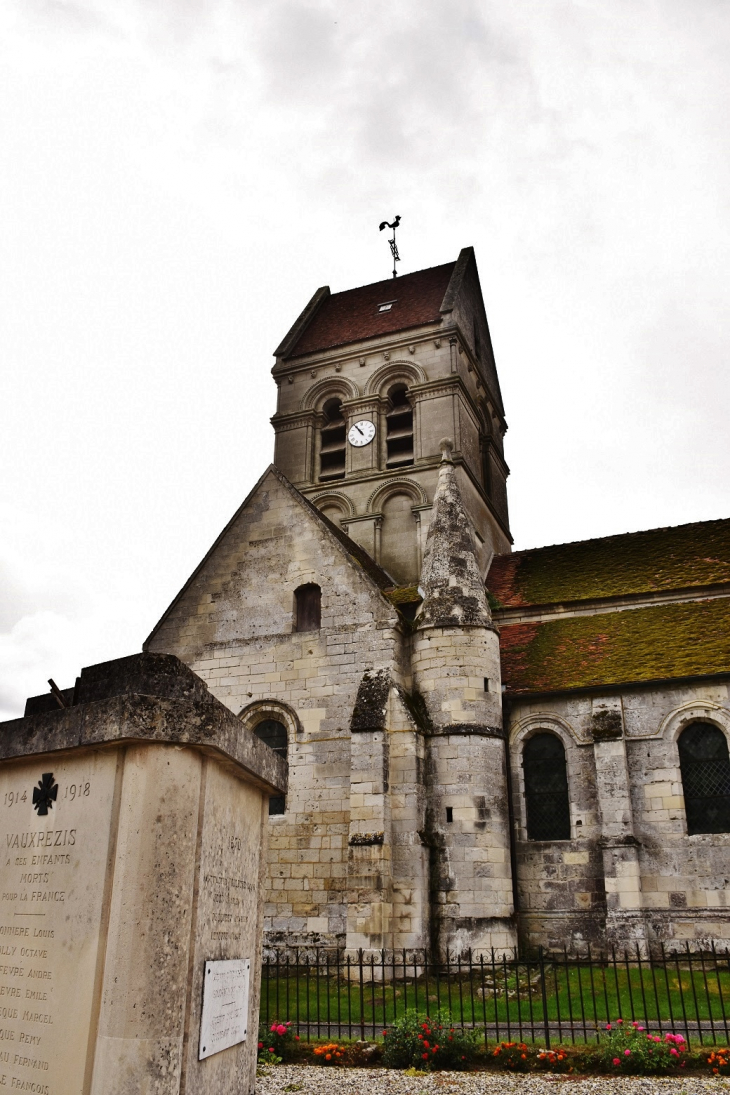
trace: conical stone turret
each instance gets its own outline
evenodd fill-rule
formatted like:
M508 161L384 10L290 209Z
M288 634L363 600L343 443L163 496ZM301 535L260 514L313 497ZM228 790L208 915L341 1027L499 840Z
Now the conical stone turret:
M414 688L425 700L433 729L429 739L429 826L432 855L432 934L440 951L502 952L515 946L505 745L502 724L499 638L491 619L484 583L478 567L472 530L463 505L451 455L452 443L445 440L421 575L422 606L413 640L412 661Z
M453 444L448 438L441 442L442 458L427 539L420 585L424 600L419 619L419 626L490 626L492 622L484 584L477 563L472 529L464 508L451 455Z

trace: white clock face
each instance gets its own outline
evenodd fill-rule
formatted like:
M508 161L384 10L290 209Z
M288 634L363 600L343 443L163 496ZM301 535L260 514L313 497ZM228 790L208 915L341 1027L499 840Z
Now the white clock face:
M370 443L375 436L375 425L370 421L363 420L356 423L350 428L348 435L348 439L351 445L358 447L364 446Z

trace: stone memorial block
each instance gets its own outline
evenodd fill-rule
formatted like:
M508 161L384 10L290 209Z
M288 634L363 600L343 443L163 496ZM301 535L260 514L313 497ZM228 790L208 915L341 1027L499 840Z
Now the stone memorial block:
M286 764L209 693L204 683L172 655L143 654L83 670L66 708L46 709L45 697L28 703L26 718L0 724L0 1089L44 1095L204 1095L246 1095L254 1089L261 963L262 901L268 819L268 796L286 791Z

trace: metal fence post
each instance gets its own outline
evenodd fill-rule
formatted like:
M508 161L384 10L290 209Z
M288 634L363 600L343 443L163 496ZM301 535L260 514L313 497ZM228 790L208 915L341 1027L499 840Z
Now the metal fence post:
M541 989L543 1013L543 1019L545 1043L547 1049L550 1049L550 1033L547 998L545 979L545 965L542 945L539 948L539 960L541 984Z

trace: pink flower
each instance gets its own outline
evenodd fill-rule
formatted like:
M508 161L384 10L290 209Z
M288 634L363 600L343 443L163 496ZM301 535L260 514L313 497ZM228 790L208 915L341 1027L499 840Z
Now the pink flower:
M620 1018L616 1020L617 1024L622 1024L623 1022L624 1021Z
M679 1056L678 1052L675 1048L671 1048L670 1050L670 1054L676 1057Z
M277 1025L275 1023L271 1026L270 1031L271 1032L276 1032L276 1027Z
M285 1035L287 1032L287 1027L281 1024L276 1027L276 1033L279 1035Z
M630 1049L626 1049L625 1051L624 1049L624 1056L629 1056L631 1053Z
M611 1030L612 1028L611 1024L609 1023L607 1023L605 1029L607 1030Z
M642 1026L638 1026L638 1028L637 1028L639 1032L643 1032L645 1028Z
M619 1058L614 1058L613 1061L614 1066L619 1066L620 1064L621 1063Z

